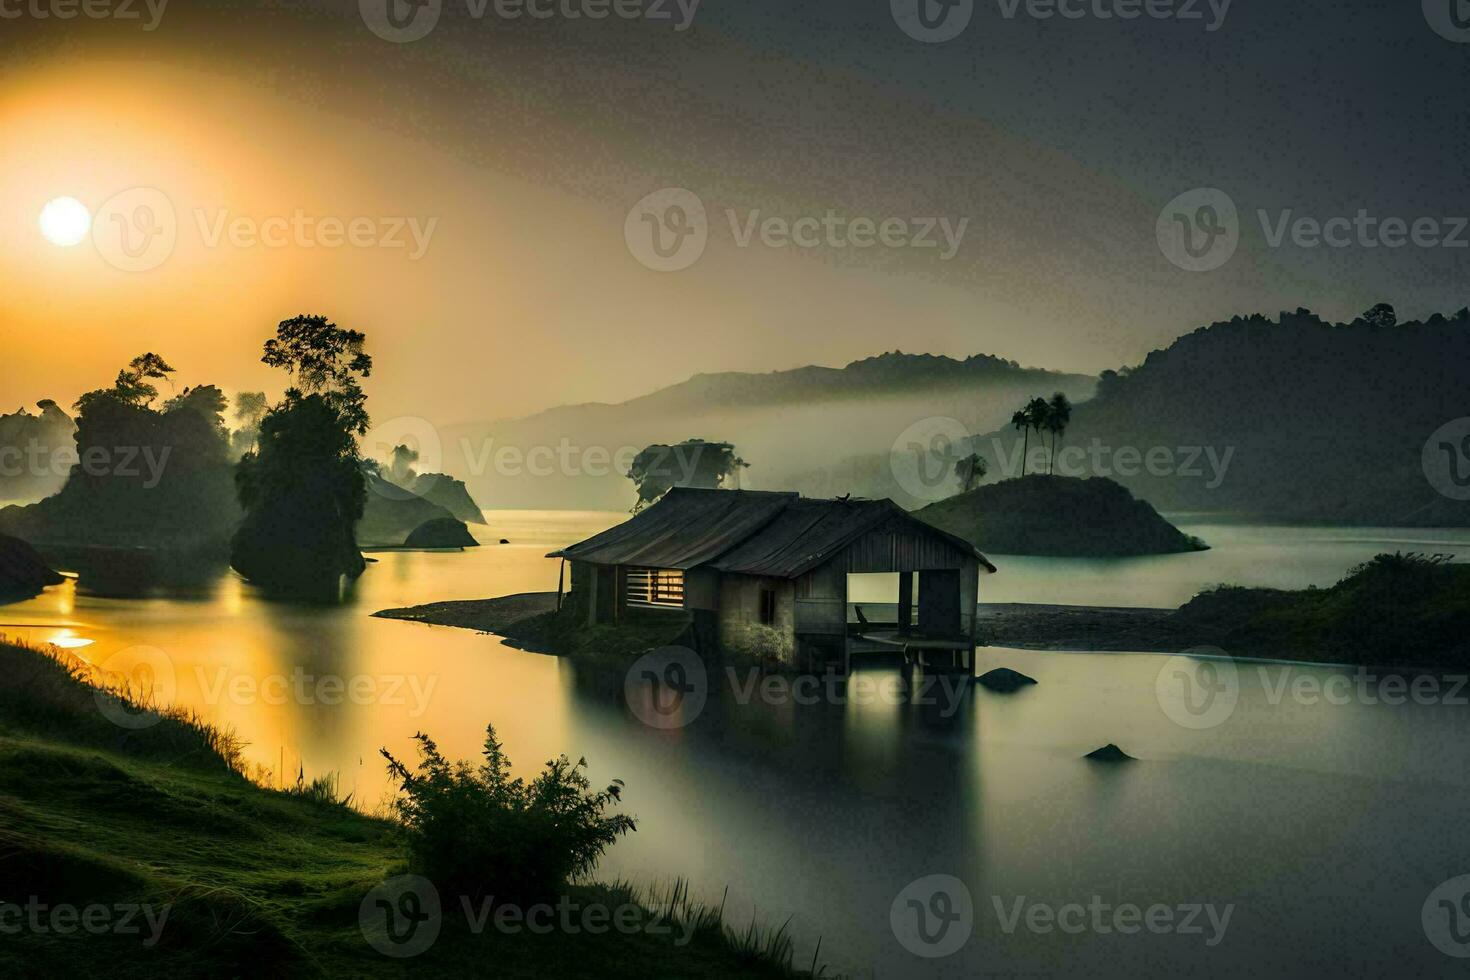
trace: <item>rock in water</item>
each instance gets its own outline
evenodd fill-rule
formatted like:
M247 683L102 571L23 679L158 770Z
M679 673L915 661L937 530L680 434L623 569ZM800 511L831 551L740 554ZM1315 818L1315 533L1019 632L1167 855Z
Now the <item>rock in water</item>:
M0 534L0 597L31 597L41 592L45 587L62 583L66 579L47 566L32 546L21 539Z
M1004 693L1011 693L1027 685L1033 685L1037 683L1035 679L1009 668L1001 667L988 671L977 679L978 683L992 691Z
M478 542L473 538L464 522L453 518L437 518L425 522L413 530L404 541L404 546L414 548L458 548L478 546Z
M1112 742L1087 754L1084 758L1099 762L1115 762L1136 761L1133 757L1128 755Z

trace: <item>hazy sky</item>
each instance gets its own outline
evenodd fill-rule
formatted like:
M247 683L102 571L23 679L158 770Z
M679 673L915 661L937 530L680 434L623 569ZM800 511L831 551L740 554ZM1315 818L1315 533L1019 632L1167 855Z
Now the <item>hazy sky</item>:
M440 422L519 415L565 401L620 400L700 372L841 363L887 349L990 354L1086 373L1133 362L1192 328L1234 314L1308 307L1340 319L1387 299L1406 317L1465 306L1469 45L1446 38L1449 2L1346 4L1317 0L1151 1L1168 18L1099 16L1145 8L1140 0L1064 0L1073 17L1033 17L1025 2L975 0L967 27L946 42L925 43L904 32L889 0L603 0L601 8L661 16L586 18L600 0L533 0L553 17L508 19L475 0L267 3L129 3L138 18L55 18L66 0L0 0L0 330L0 409L103 385L132 354L155 349L180 368L180 382L279 389L258 348L280 318L315 311L367 332L378 366L369 389L375 416L415 414ZM1156 230L1162 212L1206 220L1197 197L1164 212L1172 198L1197 187L1219 188L1237 209L1238 249L1217 268L1190 272L1165 258ZM680 224L662 205L628 214L645 194L680 187L707 212L704 253L684 269L656 272L643 212ZM43 239L36 220L49 199L74 195L96 214L95 237L64 249ZM389 2L402 17L440 15L423 39L395 44L373 33ZM1334 245L1291 234L1290 222L1338 219ZM1384 219L1432 221L1397 247ZM783 219L809 247L788 244L769 218Z

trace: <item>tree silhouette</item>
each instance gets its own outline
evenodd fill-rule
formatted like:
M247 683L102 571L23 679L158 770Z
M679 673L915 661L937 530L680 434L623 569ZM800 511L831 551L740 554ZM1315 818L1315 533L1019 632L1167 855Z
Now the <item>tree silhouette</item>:
M287 370L299 384L287 389L283 400L266 412L259 425L259 447L242 458L236 472L237 491L246 514L232 542L231 565L247 578L271 590L294 596L337 598L343 576L355 578L366 566L355 541L355 526L364 511L366 488L355 436L365 433L369 423L359 379L368 375L373 361L363 350L364 334L340 328L323 316L301 316L279 323L276 337L265 342L262 362Z
M635 513L660 498L674 486L716 489L750 465L738 456L731 443L713 443L694 438L675 445L654 444L644 448L632 461L628 475L637 488L638 498L633 509Z
M1053 472L1058 441L1062 436L1070 422L1072 406L1064 393L1056 392L1048 404L1048 410L1045 421L1046 429L1052 433L1051 455L1048 469L1049 473Z
M108 397L128 406L138 408L149 407L158 394L157 387L149 383L147 379L166 380L176 370L159 356L150 351L132 359L127 366L119 371L112 388L95 390L85 393L76 400L75 407L82 413L99 398Z
M365 334L339 327L322 315L300 315L278 324L276 337L265 342L262 362L270 366L283 368L295 378L299 389L296 396L318 394L338 412L349 431L361 436L367 432L369 423L359 379L371 376L372 358L363 351Z
M1025 476L1026 468L1027 453L1029 446L1029 438L1030 424L1025 410L1020 410L1013 413L1011 423L1016 430L1023 432L1022 476Z
M977 453L973 453L956 461L953 473L960 479L961 493L970 491L988 473L988 468L984 458Z
M1028 402L1023 410L1026 426L1030 429L1034 429L1040 435L1045 430L1050 410L1050 406L1046 399L1039 397L1034 397ZM1023 476L1024 474L1024 450L1023 452Z

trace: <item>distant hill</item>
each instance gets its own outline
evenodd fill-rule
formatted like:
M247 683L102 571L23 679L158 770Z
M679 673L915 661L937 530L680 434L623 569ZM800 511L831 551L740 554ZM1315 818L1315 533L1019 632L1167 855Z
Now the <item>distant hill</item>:
M1092 399L1075 405L1055 461L1056 475L1109 477L1164 512L1200 512L1262 520L1401 526L1470 526L1470 503L1444 495L1426 474L1426 442L1446 423L1470 418L1470 311L1399 324L1388 306L1379 306L1350 323L1330 323L1305 310L1268 317L1238 317L1192 331L1132 368L1102 372ZM853 492L865 496L890 496L909 507L926 505L899 485L888 452L855 453L798 477L792 486L810 494ZM987 461L991 482L1023 475L1023 435L1002 421L972 439L970 447ZM1032 431L1024 472L1046 471L1050 448ZM1039 384L1030 394L1047 395Z
M1130 370L1102 374L1094 399L1076 406L1063 442L1056 473L1110 476L1162 510L1231 513L1274 520L1422 526L1470 525L1470 503L1447 498L1425 474L1425 441L1443 425L1470 414L1470 311L1397 325L1390 307L1378 307L1351 323L1328 323L1306 310L1282 314L1274 321L1261 316L1240 317L1193 331ZM994 473L1018 462L1019 434L1007 427L975 441Z
M752 467L742 473L743 485L756 488L786 488L814 466L835 465L848 454L885 452L910 424L931 416L951 416L973 431L986 431L1004 422L1018 398L1039 392L1064 391L1075 400L1091 394L1094 378L1024 367L983 353L962 359L895 351L853 362L841 368L811 366L760 374L731 372L698 375L652 393L617 404L592 403L557 407L522 419L460 425L441 430L443 470L466 481L475 498L494 501L496 507L597 508L628 510L636 496L624 473L634 453L653 443L673 444L693 437L732 443Z
M1207 545L1175 528L1146 502L1133 497L1125 488L1108 479L1033 475L982 486L921 508L913 515L943 530L968 539L983 551L1005 554L1086 557L1118 557L1204 550Z

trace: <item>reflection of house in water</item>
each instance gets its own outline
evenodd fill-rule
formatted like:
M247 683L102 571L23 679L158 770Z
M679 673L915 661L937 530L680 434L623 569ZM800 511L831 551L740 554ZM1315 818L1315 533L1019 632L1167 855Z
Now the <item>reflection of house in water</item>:
M815 500L794 493L674 488L656 504L615 527L549 555L571 561L572 591L585 601L589 624L631 621L660 616L686 616L698 646L768 654L806 670L836 663L845 671L854 650L883 648L946 653L972 667L979 571L995 572L994 566L969 543L918 520L888 500ZM849 575L894 572L898 581L897 613L885 623L863 606L849 604Z

